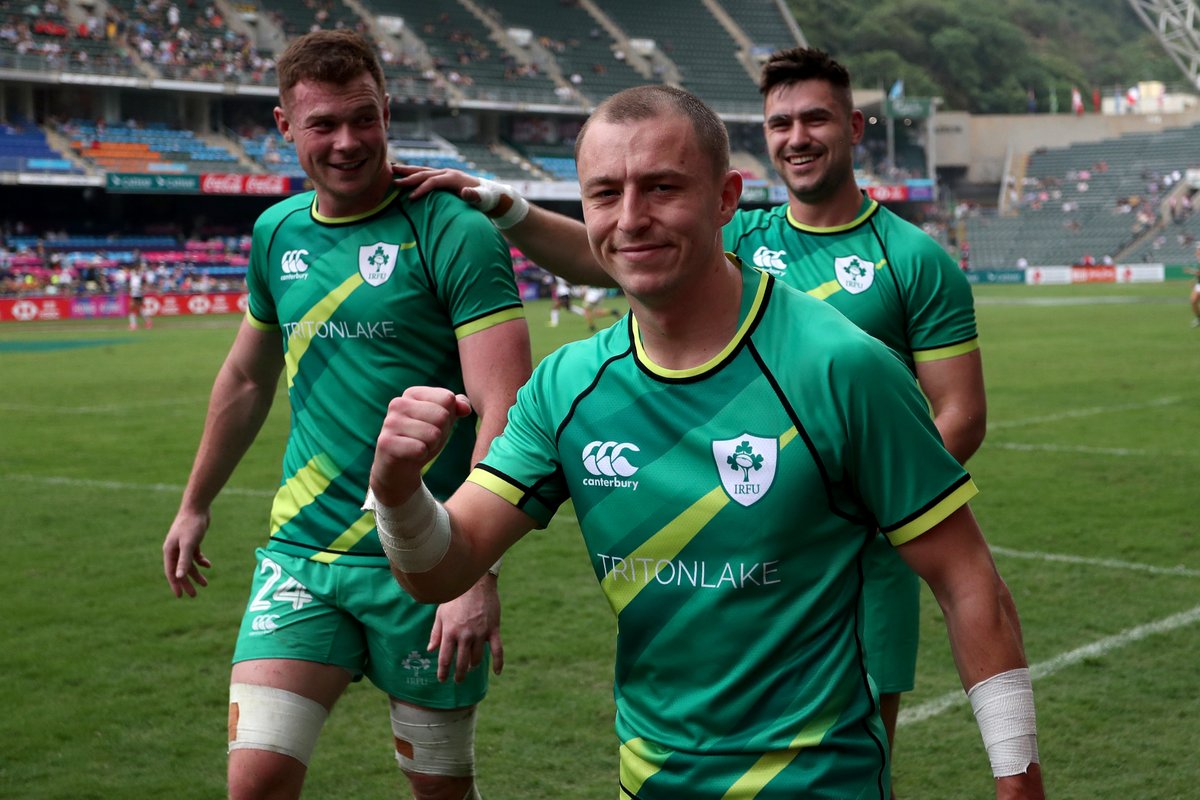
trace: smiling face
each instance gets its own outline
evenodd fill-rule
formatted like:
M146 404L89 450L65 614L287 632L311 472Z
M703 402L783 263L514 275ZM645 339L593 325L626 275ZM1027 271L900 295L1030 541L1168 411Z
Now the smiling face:
M850 107L828 81L814 79L779 85L769 91L764 100L764 130L768 151L775 169L788 188L790 197L802 205L817 206L834 203L849 203L856 212L860 199L853 172L853 148L863 139L864 121L862 113Z
M632 298L645 305L659 305L679 296L679 290L725 264L720 230L735 211L741 187L740 174L730 171L716 175L711 154L704 153L690 119L669 111L647 119L613 122L601 118L590 121L577 155L584 216L592 249L598 261Z
M345 217L371 210L382 200L390 185L390 172L387 161L387 127L390 120L387 99L369 73L364 72L348 82L336 84L305 80L296 83L287 93L282 106L274 110L277 127L286 140L294 142L300 165L316 187L318 212L327 217Z

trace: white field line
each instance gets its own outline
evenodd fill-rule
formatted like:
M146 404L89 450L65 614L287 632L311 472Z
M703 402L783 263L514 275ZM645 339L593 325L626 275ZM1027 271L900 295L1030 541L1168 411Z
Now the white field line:
M1112 636L1104 638L1030 666L1031 676L1034 680L1047 677L1087 659L1101 656L1155 634L1165 633L1200 621L1200 605L1189 610L1152 622L1127 629ZM912 708L901 710L897 725L902 726L923 722L952 708L969 703L964 691L956 690L935 698Z
M1118 412L1159 407L1176 404L1182 402L1182 397L1165 397L1146 402L1107 406L1073 409L1058 413L1022 419L1010 420L1002 420L988 423L988 430L995 430L1026 426L1046 422L1051 422Z
M1036 551L1022 551L999 546L990 546L993 553L1009 557L1093 566L1146 572L1151 574L1188 577L1200 577L1200 570L1192 569L1179 565L1168 567L1111 559L1097 559L1065 554L1059 554Z
M0 481L19 481L51 486L63 486L144 492L155 492L181 495L185 487L181 485L158 483L151 484L63 477L10 474L0 474ZM272 498L277 494L273 491L255 489L247 489L235 487L227 487L222 490L222 494L268 498Z
M140 409L158 408L172 406L185 406L189 405L205 407L208 401L208 397L194 397L141 401L116 404L89 406L74 406L0 404L0 411L20 413L43 413L55 415L68 414L105 414L124 413Z
M1194 452L1149 450L1133 448L1110 448L1081 445L1063 445L1039 443L997 443L985 442L983 446L998 449L1031 452L1071 453L1120 457L1140 456L1147 457L1166 457L1177 458L1193 456Z

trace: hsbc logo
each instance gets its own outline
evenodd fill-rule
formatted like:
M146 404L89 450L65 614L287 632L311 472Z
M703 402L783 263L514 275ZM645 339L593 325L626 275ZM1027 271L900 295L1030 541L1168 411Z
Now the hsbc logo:
M304 249L286 251L282 257L281 262L282 280L297 280L306 278L309 265L304 259L310 253Z
M12 306L11 313L16 320L23 321L30 321L37 318L38 314L38 308L36 304L27 300L22 300L17 302Z

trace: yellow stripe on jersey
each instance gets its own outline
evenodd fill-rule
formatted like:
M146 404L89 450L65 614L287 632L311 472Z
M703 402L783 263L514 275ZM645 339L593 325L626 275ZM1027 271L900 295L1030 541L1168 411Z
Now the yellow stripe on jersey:
M507 321L524 318L524 312L523 305L511 308L504 309L456 327L454 331L457 339L461 340L470 335Z
M822 227L809 225L799 222L792 214L790 206L786 213L788 223L799 230L811 233L822 233L826 234L842 232L856 227L861 224L877 210L878 202L872 198L861 213L848 223L830 227Z
M294 328L293 334L289 337L285 356L288 388L292 388L299 364L313 338L301 335L301 331L308 330L310 325L328 321L336 310L354 290L364 283L362 275L356 272L311 308Z
M516 507L524 497L525 491L494 474L485 470L474 468L465 481L476 484L498 496Z
M674 379L685 379L701 375L711 370L723 362L736 347L742 342L758 315L764 300L769 280L766 273L759 272L759 282L753 302L737 332L727 345L711 359L696 367L680 370L670 369L656 365L644 350L636 317L633 317L633 338L639 362L652 372L665 378Z
M979 342L977 337L965 342L946 347L915 351L912 354L915 362L919 363L943 360L966 354L979 349Z
M674 559L693 538L731 501L723 486L718 485L625 557L628 561L638 561L644 558L656 561ZM609 572L601 582L601 586L614 611L618 615L648 584L640 584L630 581L618 581L615 572ZM778 438L780 451L796 438L798 430L793 426Z
M620 785L630 792L636 794L647 780L660 770L672 751L638 737L621 744L619 750L619 769Z
M315 195L311 207L311 215L316 221L324 223L343 224L360 221L376 214L391 203L402 190L394 189L375 207L362 213L343 217L332 217L323 215L318 211L317 200ZM415 246L414 242L409 246ZM402 244L402 249L406 249Z
M314 456L304 467L289 478L281 485L274 498L271 515L271 536L276 533L319 495L323 493L339 471L332 459L325 454L321 453Z
M709 492L625 557L626 562L647 559L653 562L673 560L694 537L731 501L723 486L719 486ZM630 581L617 581L615 572L609 572L601 582L601 587L615 613L619 615L646 585Z
M968 480L923 514L898 528L884 533L893 545L899 545L912 540L940 523L965 504L979 492L972 479Z
M310 560L323 563L331 563L337 560L374 529L375 525L374 512L365 512L362 516L349 528L341 534L328 546L328 550L340 552L319 552L311 557Z
M821 300L826 300L831 296L843 290L843 288L839 281L835 279L824 283L806 291L806 293L815 298ZM884 260L874 265L877 271L884 269L889 264L885 258Z
M841 687L831 691L824 705L790 742L786 749L765 752L754 765L735 782L723 795L722 800L752 800L805 749L820 745L828 733L837 723L850 693L851 684L844 682Z
M276 323L269 323L261 321L254 317L248 309L244 318L247 323L252 327L258 330L266 332L278 331L280 326Z

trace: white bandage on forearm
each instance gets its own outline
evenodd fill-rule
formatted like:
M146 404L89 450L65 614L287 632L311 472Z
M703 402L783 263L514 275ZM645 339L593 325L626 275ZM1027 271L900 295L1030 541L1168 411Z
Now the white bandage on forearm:
M480 199L476 206L487 215L498 229L504 230L512 227L521 222L529 212L529 204L512 186L483 178L478 178L479 184L475 189Z
M1030 674L1026 667L997 674L975 685L967 693L980 730L993 772L994 777L999 778L1025 773L1031 764L1039 763L1036 734L1036 719Z
M409 499L397 506L382 506L369 488L363 510L373 511L380 543L392 566L402 572L419 573L429 571L442 560L449 548L451 537L449 515L443 505L434 498L422 481L419 488Z

